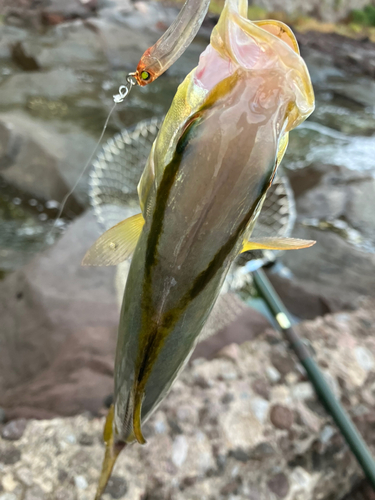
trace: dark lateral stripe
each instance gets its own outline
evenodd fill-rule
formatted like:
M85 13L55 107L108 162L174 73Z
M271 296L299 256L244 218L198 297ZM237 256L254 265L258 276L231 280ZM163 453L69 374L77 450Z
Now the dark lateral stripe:
M176 147L176 152L172 160L165 168L163 176L157 193L152 223L147 242L146 263L146 273L150 276L151 269L156 261L156 253L159 240L162 231L165 211L170 192L181 163L185 149L189 141L192 137L199 120L199 116L195 119L193 119L179 140Z
M213 258L205 270L201 272L195 280L192 287L186 295L184 300L188 299L193 300L208 284L223 264L226 258L235 245L241 235L245 230L258 205L269 186L269 179L267 178L262 188L261 192L239 225L236 231L219 250Z
M155 265L157 261L157 248L162 231L166 207L171 189L182 161L183 154L189 141L194 137L196 126L200 120L197 114L191 121L182 135L177 144L175 154L172 160L165 168L163 176L157 193L154 212L147 243L144 284L143 290L144 294L143 300L146 305L143 317L143 323L137 365L137 377L139 390L143 390L148 377L159 352L163 345L165 339L178 318L177 311L166 313L156 325L153 319L155 313L152 302L152 269Z

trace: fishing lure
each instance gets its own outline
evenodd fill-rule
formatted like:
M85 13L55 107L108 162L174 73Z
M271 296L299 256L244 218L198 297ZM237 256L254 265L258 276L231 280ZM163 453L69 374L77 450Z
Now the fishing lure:
M108 414L104 434L106 451L96 499L101 497L118 455L125 446L135 441L145 443L142 426L165 396L189 357L214 304L230 266L239 253L256 248L289 249L310 247L314 241L283 238L266 238L253 242L250 237L265 198L287 146L289 132L299 124L314 110L314 96L307 68L299 53L294 34L283 23L272 21L251 22L247 18L247 0L227 0L219 21L212 33L210 44L202 54L198 65L181 84L153 146L138 187L141 213L121 222L102 235L85 256L83 265L115 265L133 255L125 290L116 351L114 404Z

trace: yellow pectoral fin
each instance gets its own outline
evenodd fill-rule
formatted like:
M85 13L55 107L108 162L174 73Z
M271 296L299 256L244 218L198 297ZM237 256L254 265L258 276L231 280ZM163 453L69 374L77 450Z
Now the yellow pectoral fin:
M267 249L272 250L289 250L307 248L312 246L317 242L313 240L308 240L293 238L280 237L270 238L266 237L253 240L245 241L242 248L241 253L253 250Z
M109 266L119 264L131 256L135 248L145 222L142 214L137 214L123 221L106 231L93 245L88 251L84 257L81 265L88 266Z

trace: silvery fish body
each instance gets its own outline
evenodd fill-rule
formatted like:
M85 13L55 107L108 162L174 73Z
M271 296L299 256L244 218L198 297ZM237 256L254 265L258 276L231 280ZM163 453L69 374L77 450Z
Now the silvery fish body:
M179 88L153 147L139 186L139 193L144 224L132 258L122 307L115 366L114 442L128 443L137 440L144 443L140 427L164 397L191 353L214 304L229 268L250 235L264 198L286 146L288 132L306 118L313 110L314 98L307 69L297 50L295 39L286 26L275 22L252 23L246 19L247 1L228 0L219 22L212 35L210 44L201 57L198 67L191 72Z

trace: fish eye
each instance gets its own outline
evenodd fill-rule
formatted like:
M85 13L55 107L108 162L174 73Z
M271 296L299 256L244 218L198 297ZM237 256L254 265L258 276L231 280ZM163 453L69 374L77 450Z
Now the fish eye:
M146 71L142 71L141 76L142 80L146 80L145 81L149 80L151 75L150 74L150 73Z

